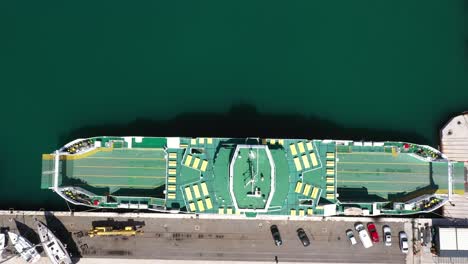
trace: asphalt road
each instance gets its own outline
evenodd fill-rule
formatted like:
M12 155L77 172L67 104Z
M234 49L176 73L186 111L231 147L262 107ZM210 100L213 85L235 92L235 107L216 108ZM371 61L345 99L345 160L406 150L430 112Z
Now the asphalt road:
M46 223L66 244L75 257L81 256L85 258L106 258L204 260L270 261L274 264L276 256L279 263L283 262L307 262L378 263L404 263L406 256L399 251L397 233L403 229L403 223L390 223L394 244L390 247L385 247L383 243L379 243L368 249L364 249L359 240L357 245L351 246L345 235L345 230L353 227L353 222L319 221L294 221L284 220L278 221L256 220L191 219L143 218L134 219L137 224L141 224L143 233L133 237L97 237L91 238L85 235L92 226L93 222L106 220L106 218L74 217L67 216L56 218L37 217ZM1 216L2 226L14 230L18 229L35 243L39 241L34 231L27 228L33 226L33 216L19 216L15 217ZM275 246L269 229L272 224L278 225L283 241L283 245L279 247ZM298 227L304 228L311 241L311 246L304 248L295 234ZM381 223L376 223L377 227L381 236ZM102 225L102 223L93 223L97 225ZM119 223L122 219L116 219Z

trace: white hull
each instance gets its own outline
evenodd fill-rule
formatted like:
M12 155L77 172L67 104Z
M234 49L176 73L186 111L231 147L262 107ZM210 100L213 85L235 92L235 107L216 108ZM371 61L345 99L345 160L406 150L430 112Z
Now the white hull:
M1 233L0 234L0 258L1 258L6 245L6 243L5 234Z
M29 263L33 263L37 262L40 258L40 256L36 249L28 240L23 237L11 232L7 232L11 242L17 251L25 261Z
M71 264L72 262L70 257L67 251L64 246L50 230L40 221L36 220L36 226L44 249L51 262L55 264Z

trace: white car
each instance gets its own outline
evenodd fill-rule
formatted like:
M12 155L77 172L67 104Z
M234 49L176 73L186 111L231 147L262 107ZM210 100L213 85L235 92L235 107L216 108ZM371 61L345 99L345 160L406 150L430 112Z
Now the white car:
M346 235L350 241L352 245L358 244L357 243L357 242L353 232L351 229L349 229L346 231Z
M400 248L402 253L407 254L408 252L409 247L408 244L408 239L407 234L403 231L402 230L399 234Z
M383 239L386 246L391 246L391 230L389 226L388 225L384 225L386 226L383 226L383 238L385 239Z
M358 222L358 223L355 224L355 228L358 233L364 248L368 248L373 246L373 244L366 229L365 229L363 224Z

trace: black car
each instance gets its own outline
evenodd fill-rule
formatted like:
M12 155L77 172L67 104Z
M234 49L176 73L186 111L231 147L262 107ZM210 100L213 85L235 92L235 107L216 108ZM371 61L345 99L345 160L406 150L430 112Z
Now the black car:
M274 241L276 246L278 246L282 245L282 240L277 226L276 225L272 225L270 228Z
M297 234L304 247L306 247L310 245L310 241L304 230L302 228L298 228L300 229L297 229Z

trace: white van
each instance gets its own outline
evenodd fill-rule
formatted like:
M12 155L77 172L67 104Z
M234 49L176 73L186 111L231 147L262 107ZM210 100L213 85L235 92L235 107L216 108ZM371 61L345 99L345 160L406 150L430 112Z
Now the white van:
M361 241L365 249L373 246L373 244L367 231L362 223L356 223L355 228L359 235Z

